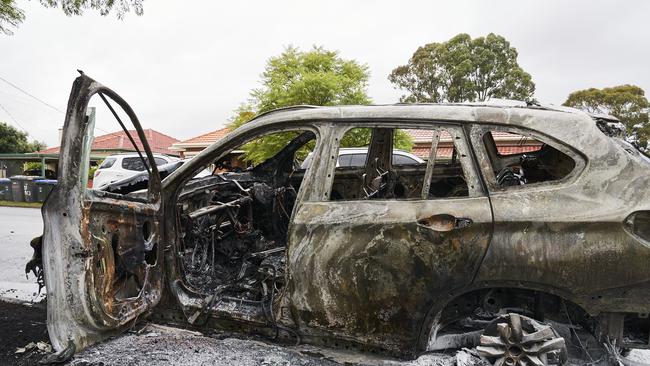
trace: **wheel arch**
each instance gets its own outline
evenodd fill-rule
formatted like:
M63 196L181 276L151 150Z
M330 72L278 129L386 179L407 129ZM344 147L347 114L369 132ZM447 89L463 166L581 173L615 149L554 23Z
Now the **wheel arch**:
M554 299L564 303L568 312L572 313L571 317L593 320L598 313L584 302L580 296L561 289L539 284L514 281L496 281L492 282L486 282L448 292L445 296L434 302L422 323L418 337L417 346L417 352L425 352L430 339L447 325L465 315L471 314L476 307L471 305L484 300L485 295L491 291L500 290L512 296L527 295L540 295L549 299ZM450 309L457 309L461 312L454 313ZM515 304L501 304L505 305L517 305Z

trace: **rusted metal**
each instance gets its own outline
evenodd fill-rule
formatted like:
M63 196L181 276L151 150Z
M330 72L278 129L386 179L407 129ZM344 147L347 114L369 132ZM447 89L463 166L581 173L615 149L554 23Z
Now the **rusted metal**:
M152 168L146 200L131 199L86 189L80 177L83 154L83 142L87 127L86 108L92 95L100 92L122 108L132 121L149 159L154 161L140 124L128 104L114 92L82 74L76 79L69 98L59 163L60 179L43 207L44 230L43 241L43 263L48 302L48 332L54 348L58 351L68 349L71 341L78 350L115 333L145 313L159 301L162 290L162 259L151 265L144 258L162 258L160 181L156 167ZM150 235L145 239L143 228L146 221ZM125 286L132 286L133 290L122 297Z
M557 334L550 326L541 324L530 318L512 313L498 318L487 327L480 339L480 344L477 348L479 354L492 361L495 365L514 366L522 366L531 365L535 366L554 365L563 365L567 360L567 351L564 339Z

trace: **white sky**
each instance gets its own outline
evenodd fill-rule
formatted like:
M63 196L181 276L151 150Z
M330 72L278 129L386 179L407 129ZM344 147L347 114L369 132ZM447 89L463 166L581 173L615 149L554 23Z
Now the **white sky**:
M589 87L601 87L632 83L650 91L649 61L650 49L650 1L522 1L307 1L197 1L145 0L143 17L130 13L121 22L113 15L102 17L92 10L79 17L66 17L59 9L46 9L35 1L17 0L28 17L12 36L0 36L0 76L64 111L72 82L79 69L117 92L129 102L146 128L152 128L183 140L221 127L240 103L247 101L249 90L259 86L259 76L268 57L281 53L287 44L307 49L315 44L339 51L342 57L355 59L368 65L372 74L368 91L374 103L394 103L401 94L388 82L387 76L394 67L406 63L418 46L428 43L444 41L463 31L475 37L493 32L505 36L519 52L519 64L532 75L537 87L536 96L541 102L560 104L571 91ZM31 138L43 140L50 146L58 145L58 128L62 125L64 116L36 102L0 81L0 102L29 133ZM118 125L107 115L99 114L98 127L110 131L119 130ZM0 108L0 120L14 124L10 117Z

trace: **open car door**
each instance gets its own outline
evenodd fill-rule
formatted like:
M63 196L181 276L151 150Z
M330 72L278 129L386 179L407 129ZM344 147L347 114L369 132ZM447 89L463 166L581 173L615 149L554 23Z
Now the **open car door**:
M68 103L60 153L58 184L42 208L44 224L43 247L43 264L47 294L47 325L52 344L57 351L75 352L122 330L151 309L160 300L162 285L162 263L161 226L162 210L159 174L152 154L136 116L127 103L115 93L82 73L74 82ZM86 111L90 98L94 95L99 97L117 120L138 151L149 174L149 186L146 194L123 195L87 189L87 170L95 118L89 118ZM121 109L130 120L141 143L142 153L114 108Z

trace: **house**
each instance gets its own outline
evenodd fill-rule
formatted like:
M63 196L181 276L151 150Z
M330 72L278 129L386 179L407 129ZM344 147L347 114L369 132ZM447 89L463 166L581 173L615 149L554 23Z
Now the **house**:
M91 147L91 155L95 157L103 157L123 153L135 152L136 150L124 131L119 131L94 137ZM180 140L151 129L144 129L144 133L152 152L169 155L179 156L179 153L169 148ZM133 138L138 148L143 152L143 147L136 130L129 130L128 132ZM58 146L36 152L38 154L59 154L60 147Z
M169 149L176 152L182 158L192 158L204 149L226 136L230 130L226 127L197 136L184 141L180 141L173 144Z
M58 146L39 151L34 153L18 154L0 154L0 177L6 177L23 174L24 164L28 162L37 162L41 163L41 176L48 174L57 175L60 147ZM103 160L106 156L123 153L127 153L136 151L125 132L120 131L94 137L91 147L90 158L92 167ZM170 149L171 145L179 141L178 139L172 137L151 129L145 129L144 132L147 140L153 153L157 153L178 156L178 152ZM128 130L139 149L143 151L142 145L135 130Z

